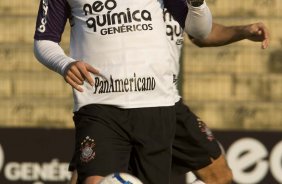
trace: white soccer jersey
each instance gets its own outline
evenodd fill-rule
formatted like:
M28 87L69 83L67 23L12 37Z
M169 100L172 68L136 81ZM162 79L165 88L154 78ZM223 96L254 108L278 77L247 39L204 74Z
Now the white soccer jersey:
M164 16L164 20L166 24L166 32L168 41L170 45L170 50L172 51L173 63L172 67L173 71L173 77L174 89L173 87L174 95L174 101L177 102L179 101L181 97L179 93L178 86L180 66L180 60L182 48L184 41L184 35L185 19L187 15L188 11L186 0L177 0L179 1L171 0L166 0L165 3L166 1L165 7L163 11Z
M175 82L174 91L174 96L175 102L179 101L180 97L179 92L177 86L178 77L180 69L180 64L179 62L184 39L183 35L185 30L190 36L192 33L194 38L201 39L205 38L210 33L212 26L212 16L210 11L205 2L202 6L198 7L193 7L188 5L186 0L164 0L165 2L164 16L164 20L167 26L167 34L170 45L172 53L173 59L173 66L174 84Z
M50 40L56 42L60 42L66 21L70 16L71 29L70 52L70 56L76 60L83 60L99 70L106 78L106 79L97 76L93 76L95 84L92 88L86 81L83 86L84 92L79 92L74 89L75 111L86 104L105 104L114 105L124 108L167 106L173 105L175 101L174 97L175 87L172 83L175 65L172 55L172 48L167 41L166 32L166 27L163 21L163 0L60 0L42 0L38 16L35 37L36 40Z

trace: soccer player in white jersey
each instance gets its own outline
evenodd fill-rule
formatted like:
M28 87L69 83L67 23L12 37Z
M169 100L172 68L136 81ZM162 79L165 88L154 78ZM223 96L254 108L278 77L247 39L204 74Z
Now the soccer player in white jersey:
M176 88L175 89L176 113L177 122L176 125L176 136L173 145L173 155L172 170L176 176L187 173L185 172L192 171L200 179L205 183L210 184L227 184L231 182L232 178L232 174L220 149L214 136L207 126L183 103ZM214 23L212 25L212 30L208 36L202 39L196 39L190 36L191 40L197 45L201 47L214 46L221 46L245 39L262 42L262 48L264 49L268 47L269 41L269 34L263 23L256 23L248 25L234 26L225 26ZM173 53L175 59L174 68L175 82L177 82L177 78L179 71L179 62L180 54L183 41L183 31L182 29L185 25L185 19L187 12L187 7L180 4L184 2L170 0L165 1L167 6L171 10L164 9L164 19L167 24L167 36L172 47ZM71 183L74 184L76 181L76 173L74 171Z
M183 174L189 171L191 171L206 184L228 184L232 182L232 172L229 168L224 156L217 142L218 142L206 124L187 107L179 96L180 100L176 104L176 115L177 121L176 130L176 134L173 145L173 154L172 171L176 174ZM260 22L247 25L233 26L225 26L217 23L213 23L212 30L208 37L204 39L197 39L190 37L191 41L199 47L212 47L225 45L245 39L257 42L262 42L261 47L262 49L266 49L269 45L269 32L263 23ZM175 39L171 41L175 44L176 48L180 38L175 35ZM177 63L176 68L180 67ZM170 26L168 30L172 30Z
M202 181L207 184L228 184L232 182L232 173L218 144L218 142L210 130L203 121L200 120L183 102L178 92L176 92L176 116L177 120L176 125L176 133L173 145L173 151L172 170L174 175L180 175L191 171ZM269 35L268 31L263 23L256 23L248 25L234 26L226 26L215 23L212 24L212 30L208 35L208 36L201 39L190 36L186 27L187 23L187 18L185 23L183 17L186 17L187 9L183 8L184 6L179 5L173 0L167 0L165 4L168 9L164 9L164 19L167 25L167 35L174 51L175 63L174 67L175 79L175 83L177 83L177 77L179 73L179 62L182 44L183 44L183 29L188 34L193 43L200 47L222 46L245 39L262 42L261 47L264 49L268 47L269 43ZM190 6L189 10L194 8ZM200 182L199 180L194 183Z
M39 61L51 69L63 75L65 80L73 87L74 107L74 120L76 129L75 160L79 183L92 184L98 183L102 177L114 172L127 172L129 164L129 158L133 159L136 166L135 174L145 183L152 184L169 183L172 156L171 152L175 129L174 86L172 82L173 78L173 59L171 55L171 47L167 41L166 30L162 15L163 1L149 0L41 0L34 39L34 52ZM59 44L66 22L70 18L71 30L70 57L66 56ZM200 26L191 25L200 28L199 32L191 29L193 33L207 32ZM193 10L190 14L193 23Z

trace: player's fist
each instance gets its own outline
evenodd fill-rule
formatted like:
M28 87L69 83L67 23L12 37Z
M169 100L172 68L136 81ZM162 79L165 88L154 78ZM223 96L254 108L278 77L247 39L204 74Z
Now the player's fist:
M248 25L245 27L245 31L246 39L248 39L252 41L261 42L262 42L262 46L260 46L264 49L268 47L269 45L269 34L268 30L264 24L260 22L258 23L256 23Z

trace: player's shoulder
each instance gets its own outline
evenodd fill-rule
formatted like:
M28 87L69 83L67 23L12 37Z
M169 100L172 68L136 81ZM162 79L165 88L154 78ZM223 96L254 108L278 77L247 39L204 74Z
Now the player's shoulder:
M164 2L164 6L167 11L171 14L175 21L177 21L181 26L183 29L185 26L185 22L186 16L188 12L188 8L186 0L163 0Z

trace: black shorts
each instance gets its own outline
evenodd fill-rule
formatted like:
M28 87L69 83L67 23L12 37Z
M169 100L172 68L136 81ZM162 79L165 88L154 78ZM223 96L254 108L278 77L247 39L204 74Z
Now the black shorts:
M169 183L169 175L171 166L172 150L172 146L175 130L175 107L158 107L146 108L124 109L106 105L93 105L83 106L79 111L74 113L74 119L76 130L76 135L75 154L72 162L70 166L70 170L77 169L79 176L79 182L83 181L86 177L95 175L104 176L116 172L128 172L130 156L134 163L138 166L134 172L139 179L146 184L164 184Z
M181 99L175 106L177 122L176 123L176 131L175 138L173 144L173 157L172 168L173 172L181 173L185 173L189 171L196 170L203 168L212 163L210 158L217 159L221 154L221 149L217 141L212 133L205 123L190 110L189 107L184 104Z

